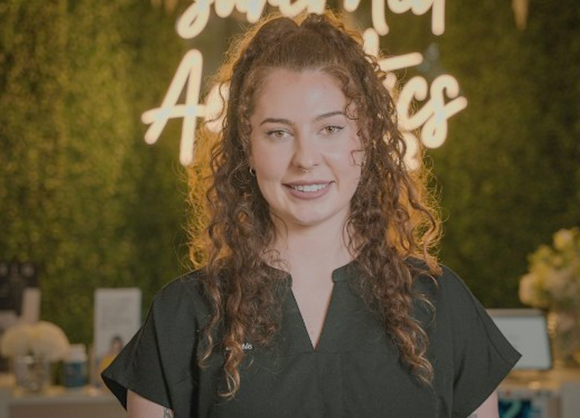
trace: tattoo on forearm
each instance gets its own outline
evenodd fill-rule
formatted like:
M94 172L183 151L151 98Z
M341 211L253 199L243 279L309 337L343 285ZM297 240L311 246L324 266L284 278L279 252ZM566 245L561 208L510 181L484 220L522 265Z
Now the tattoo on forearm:
M174 418L174 415L172 410L168 408L163 408L163 418Z

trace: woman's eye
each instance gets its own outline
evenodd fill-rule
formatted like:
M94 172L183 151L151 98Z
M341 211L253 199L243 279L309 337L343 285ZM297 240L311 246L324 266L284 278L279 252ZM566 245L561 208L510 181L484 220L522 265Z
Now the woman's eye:
M339 132L345 127L343 126L330 125L323 128L323 132L327 134L334 134Z
M273 140L281 140L285 138L288 134L286 131L282 130L271 130L266 133L269 138Z

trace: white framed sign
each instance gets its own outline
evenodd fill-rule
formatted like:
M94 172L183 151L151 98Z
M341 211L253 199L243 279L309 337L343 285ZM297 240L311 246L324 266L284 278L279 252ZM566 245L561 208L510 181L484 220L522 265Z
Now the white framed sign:
M94 342L93 353L95 370L98 374L111 363L127 342L133 337L140 327L142 321L141 316L142 294L140 288L100 288L95 291L94 304Z

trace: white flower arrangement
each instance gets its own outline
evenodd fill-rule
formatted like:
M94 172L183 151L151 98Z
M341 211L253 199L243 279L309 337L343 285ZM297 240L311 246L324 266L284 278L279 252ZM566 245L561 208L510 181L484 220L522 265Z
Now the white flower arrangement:
M69 340L61 328L51 322L41 321L33 324L17 324L7 329L0 340L0 351L4 356L11 357L26 355L32 355L46 358L52 362L58 361L64 358L68 352L70 348Z
M521 278L519 286L519 297L522 303L541 309L559 310L576 312L580 311L580 228L576 227L571 229L562 229L553 234L553 247L542 245L533 253L529 257L529 272Z

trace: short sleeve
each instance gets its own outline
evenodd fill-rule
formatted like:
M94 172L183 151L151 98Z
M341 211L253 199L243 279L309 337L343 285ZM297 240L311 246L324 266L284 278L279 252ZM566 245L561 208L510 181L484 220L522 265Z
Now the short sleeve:
M194 394L195 379L198 368L196 352L199 332L201 328L200 319L207 317L207 306L199 289L199 281L191 276L185 276L173 281L158 292L154 299L145 321L141 328L102 375L104 382L125 408L127 403L127 391L130 390L153 402L174 410L187 411L185 416L189 415L190 402Z
M520 358L520 354L514 349L499 330L484 308L458 276L446 268L441 280L443 303L448 311L453 343L452 349L453 375L453 417L460 418L465 418L479 407L494 391Z
M155 313L152 307L142 327L116 358L112 364L103 372L102 377L106 385L119 400L123 406L127 408L127 391L130 390L149 400L166 407L171 408L166 381L164 376L155 318Z

